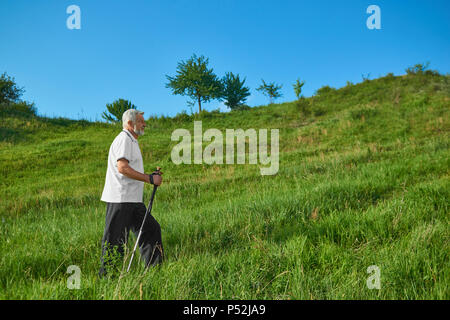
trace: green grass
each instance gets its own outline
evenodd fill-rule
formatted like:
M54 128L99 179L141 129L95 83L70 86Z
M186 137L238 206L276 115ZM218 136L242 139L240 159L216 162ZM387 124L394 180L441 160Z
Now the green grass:
M320 94L307 99L307 111L294 101L227 113L207 112L195 116L181 115L175 118L155 117L148 118L146 134L139 140L147 173L158 165L164 169L164 184L158 190L152 212L161 225L167 261L159 267L144 270L142 263L135 262L129 275L119 270L114 278L97 279L106 207L99 199L103 188L109 146L121 127L84 121L1 115L0 136L0 170L2 195L0 199L0 299L450 299L449 228L449 125L450 85L448 76L430 75L387 76L334 90L322 90ZM169 156L175 143L170 140L172 131L178 128L193 129L193 120L203 120L203 130L210 128L276 128L280 129L280 162L278 175L261 177L258 165L174 165ZM381 290L371 290L366 287L367 267L377 264L381 273ZM81 268L81 290L67 289L67 267L75 264ZM147 186L144 195L146 206L152 189ZM129 250L135 239L130 237Z

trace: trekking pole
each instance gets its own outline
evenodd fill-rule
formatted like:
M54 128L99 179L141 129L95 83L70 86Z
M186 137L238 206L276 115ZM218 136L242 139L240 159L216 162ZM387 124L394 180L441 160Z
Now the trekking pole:
M147 209L141 226L139 231L138 236L136 240L130 261L127 270L127 272L129 272L134 256L139 240L141 236L144 224L149 213L150 215L152 208L153 201L158 186L156 185L154 185L154 186L149 204ZM160 175L160 167L157 167L156 174Z

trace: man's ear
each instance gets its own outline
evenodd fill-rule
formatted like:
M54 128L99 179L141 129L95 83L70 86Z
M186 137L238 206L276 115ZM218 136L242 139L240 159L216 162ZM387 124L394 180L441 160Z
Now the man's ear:
M128 120L128 127L129 125L132 129L133 127L133 122L130 120Z

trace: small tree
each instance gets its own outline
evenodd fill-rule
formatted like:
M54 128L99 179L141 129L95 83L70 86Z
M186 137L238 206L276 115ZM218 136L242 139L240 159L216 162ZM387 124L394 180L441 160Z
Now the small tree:
M136 109L136 106L131 103L130 101L123 99L119 99L110 104L106 104L107 110L109 113L109 115L106 111L102 113L102 118L110 122L118 122L122 121L122 116L125 111L129 109Z
M295 84L293 84L293 86L295 93L297 97L297 99L299 99L301 95L301 91L303 86L305 83L305 81L301 81L300 83L300 79L297 79Z
M425 73L425 72L428 68L430 63L428 62L424 63L426 64L422 64L420 63L413 66L409 67L406 69L405 70L408 75L420 75Z
M213 69L208 69L208 64L209 60L203 56L198 57L194 54L189 60L178 63L177 70L177 75L173 77L165 75L169 81L166 85L167 88L171 88L173 94L187 95L194 101L198 103L199 111L201 113L201 103L220 98L222 91L222 86L220 81L213 72Z
M17 87L17 86L13 77L8 76L5 71L0 77L0 104L6 104L17 103L24 92L25 90L22 88Z
M240 81L239 74L235 76L232 72L228 72L222 79L222 85L223 89L221 98L225 100L224 104L232 110L238 108L243 105L247 98L251 94L249 88L244 86L245 80Z
M24 88L19 88L15 82L15 79L9 76L4 72L0 77L0 113L11 113L20 116L33 116L37 115L37 110L34 104L20 99L22 95L25 91Z
M266 84L264 80L262 78L262 85L255 90L261 91L261 92L265 95L269 97L270 101L270 103L273 103L273 100L282 96L282 95L279 91L282 87L282 85L279 85L279 86L274 83L272 83Z

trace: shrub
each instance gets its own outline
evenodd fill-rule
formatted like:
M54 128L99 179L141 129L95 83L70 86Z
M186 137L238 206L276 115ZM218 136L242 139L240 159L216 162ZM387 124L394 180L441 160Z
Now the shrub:
M429 65L429 62L428 62L424 64L419 63L405 69L407 75L423 75L434 76L438 76L441 74L437 71L428 69Z
M423 74L424 72L428 67L429 63L424 64L426 65L421 64L417 64L413 66L409 67L406 69L405 70L408 75L412 75Z
M426 70L425 73L425 75L435 76L439 76L441 74L436 70Z
M11 115L28 117L37 115L37 111L35 107L34 103L29 103L25 101L20 101L16 103L4 103L0 104L0 114L5 115L5 116L9 114Z
M5 71L0 77L0 104L4 104L17 103L24 92L24 88L19 88L15 82L14 78L8 76Z
M34 103L29 103L25 101L19 101L19 102L12 104L11 107L12 109L26 114L33 115L35 116L37 112L35 107Z
M324 86L320 88L316 91L316 95L326 95L335 91L336 91L336 89L331 87L327 85Z
M8 76L5 71L0 77L0 114L5 115L24 116L28 117L37 115L37 111L34 103L30 103L22 100L20 98L25 91L23 88L19 88L15 82L14 78Z

